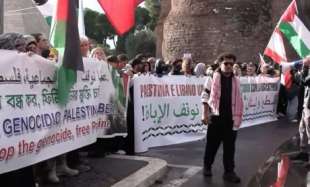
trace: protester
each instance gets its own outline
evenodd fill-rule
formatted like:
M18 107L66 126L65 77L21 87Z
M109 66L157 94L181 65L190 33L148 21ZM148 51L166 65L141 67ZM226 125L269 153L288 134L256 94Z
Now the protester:
M182 64L182 68L181 72L184 74L182 75L189 76L193 75L192 66L192 60L189 58L183 58Z
M106 61L106 55L103 48L101 47L95 47L97 48L92 49L90 55L91 58L95 58L99 60L100 61Z
M251 76L249 77L253 76L256 76L256 72L257 68L255 64L253 62L249 62L246 66L246 76Z
M131 65L134 75L137 76L143 73L144 69L144 67L143 62L138 58L136 58L132 60L128 63Z
M91 168L88 163L89 162L85 157L86 154L87 156L87 153L89 146L82 148L72 151L67 154L67 160L69 168L74 168L72 169L77 170L80 172L85 172L90 170ZM80 36L80 49L82 57L84 58L88 57L90 46L89 40L86 36L82 36L81 38Z
M151 71L154 72L156 59L155 57L150 57L146 60L151 64Z
M50 51L49 52L50 45L48 40L45 36L44 34L40 33L33 33L35 34L31 34L35 39L37 43L38 54L45 58L48 58Z
M233 74L237 77L238 77L242 76L242 72L240 67L239 64L235 63L233 66Z
M298 97L300 89L301 79L301 78L298 73L297 70L292 70L289 72L291 75L291 82L289 88L288 86L286 87L287 105L287 109L286 114L288 119L293 123L298 122L297 118L298 106Z
M50 52L48 58L50 60L57 63L58 61L58 57L59 53L57 49L55 48L50 48Z
M121 70L124 68L125 68L125 67L128 62L128 58L126 54L121 54L117 56L118 62L118 69Z
M32 166L28 166L17 170L6 173L0 175L0 180L1 182L4 186L9 184L10 187L19 187L24 186L31 187L35 187L35 183L34 179L33 170ZM6 33L0 35L0 49L11 50L17 51L20 52L26 52L26 43L25 39L22 34L16 33Z
M134 73L133 70L132 66L130 64L126 64L126 65L123 70L124 74L126 74L131 78L133 78Z
M206 65L203 63L198 63L195 68L194 70L194 74L198 77L205 76L206 74L205 75L206 69Z
M270 77L269 70L270 70L269 66L270 68L269 64L265 63L266 64L262 64L260 68L260 72L258 76L261 77Z
M31 52L35 54L39 54L40 56L39 51L37 45L37 43L35 39L32 35L25 35L24 37L26 40L26 50L27 52Z
M270 76L268 77L280 77L280 73L278 69L277 71L274 67L274 65L269 65L268 69L268 73L266 73Z
M182 75L181 71L182 63L182 59L177 59L173 61L171 65L171 69L169 73L169 75Z
M305 68L302 68L302 69L298 71L298 73L300 76L300 81L301 79L300 86L300 87L298 95L298 100L297 115L297 120L300 121L302 117L303 106L304 104L305 89L305 85L303 83L303 69Z
M213 76L214 71L212 67L213 66L209 66L206 70L206 76L214 77Z
M145 74L146 76L146 74L150 75L152 73L151 70L151 64L147 61L144 62L144 67L143 74Z
M118 60L117 56L113 55L111 55L107 57L107 60L108 64L112 66L113 68L118 69Z
M242 63L240 67L241 69L241 76L247 76L247 63L243 62L245 63Z
M159 77L163 77L161 76L166 75L168 74L168 70L167 66L163 60L161 59L157 59L155 65L155 72L154 74Z
M84 36L80 37L80 48L82 56L83 57L88 57L90 48L90 45L88 37Z
M218 60L220 64L220 68L215 72L211 83L207 83L204 85L211 85L211 87L205 88L205 92L202 95L203 110L202 115L202 120L204 124L208 125L207 138L204 160L204 168L203 172L206 177L212 177L212 167L216 153L222 141L223 143L223 152L224 150L223 162L225 171L223 175L224 180L234 183L240 183L241 180L234 171L235 163L234 164L235 144L237 136L237 131L240 127L242 119L243 109L243 102L240 90L240 83L238 78L233 75L233 64L235 63L236 59L235 55L228 53L219 55ZM212 110L211 119L209 119L209 108ZM210 79L206 80L210 82Z
M303 84L305 88L304 101L303 107L301 120L299 126L299 130L300 142L299 144L300 152L296 155L290 158L294 161L301 161L308 162L309 160L309 156L308 152L310 141L310 77L309 70L310 62L310 58L309 56L303 60L303 65L304 63L302 74L302 84Z
M23 36L22 34L16 33L5 33L0 35L0 49L13 50L20 52L26 52L26 40Z

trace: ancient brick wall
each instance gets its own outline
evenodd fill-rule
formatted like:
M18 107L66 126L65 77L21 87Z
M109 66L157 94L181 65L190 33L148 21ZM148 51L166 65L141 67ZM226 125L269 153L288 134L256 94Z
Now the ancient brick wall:
M159 26L163 26L163 38L157 37L162 43L159 47L159 51L161 47L162 56L166 59L177 57L181 57L185 53L191 53L196 62L201 62L212 63L219 53L228 51L236 54L240 62L245 62L258 60L258 52L263 52L267 44L273 30L282 13L289 4L290 0L171 0L171 6L170 11L167 11L167 6L162 6L162 10L165 14L169 13L166 18L163 14ZM162 2L167 3L168 0Z

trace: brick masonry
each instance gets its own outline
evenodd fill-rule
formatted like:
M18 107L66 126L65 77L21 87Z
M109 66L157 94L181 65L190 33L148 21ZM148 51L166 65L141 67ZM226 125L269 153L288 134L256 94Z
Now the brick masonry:
M229 51L236 54L240 62L258 61L258 52L262 53L266 46L273 30L276 24L283 12L289 4L291 0L161 0L162 10L159 23L156 31L158 38L157 42L158 46L157 55L169 59L178 58L182 57L184 53L191 53L195 62L199 62L212 63L219 53Z

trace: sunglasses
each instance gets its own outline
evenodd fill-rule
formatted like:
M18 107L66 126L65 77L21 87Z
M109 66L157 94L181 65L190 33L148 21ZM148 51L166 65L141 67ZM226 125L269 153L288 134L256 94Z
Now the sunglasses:
M234 64L233 62L224 62L223 64L226 66L230 65L231 66L235 65Z

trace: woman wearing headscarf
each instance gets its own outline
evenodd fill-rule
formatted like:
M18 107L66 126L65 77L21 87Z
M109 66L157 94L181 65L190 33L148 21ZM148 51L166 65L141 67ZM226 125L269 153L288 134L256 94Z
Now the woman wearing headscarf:
M103 48L101 47L97 47L93 49L92 50L90 54L91 59L92 58L97 58L95 59L106 61L106 55Z
M195 68L194 70L194 74L198 77L207 75L206 74L206 65L203 63L198 63Z

